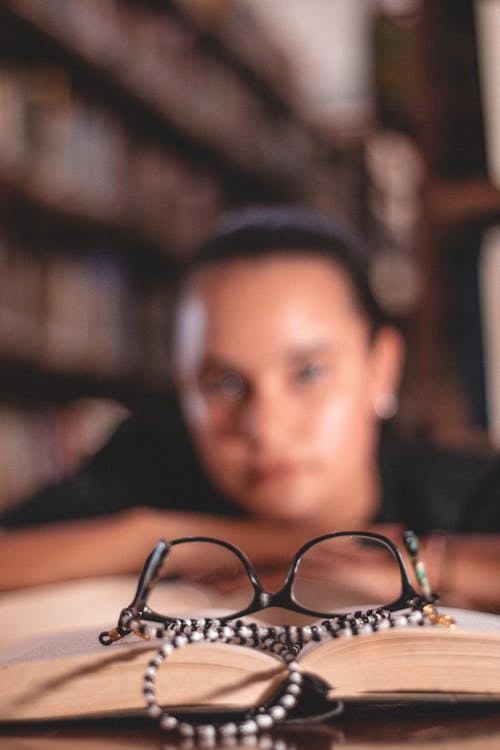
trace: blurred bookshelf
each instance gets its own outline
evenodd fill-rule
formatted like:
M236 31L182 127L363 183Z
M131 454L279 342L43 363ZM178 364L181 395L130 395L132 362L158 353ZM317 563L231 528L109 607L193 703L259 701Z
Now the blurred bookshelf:
M494 413L488 394L489 382L500 377L500 362L494 363L485 350L487 315L481 283L481 270L484 242L490 227L500 222L500 185L492 171L492 153L488 146L486 114L489 105L482 66L477 17L484 0L422 0L420 17L414 36L416 58L413 115L413 128L425 159L426 175L421 195L420 262L422 273L421 307L415 317L414 338L415 395L419 398L430 432L446 441L477 445L498 444L498 414ZM491 278L488 285L500 296L500 279Z
M177 264L203 239L225 209L251 202L299 202L349 216L351 159L297 112L288 96L288 71L286 61L242 8L227 8L215 17L198 3L127 0L2 0L0 11L0 439L12 466L33 466L32 481L12 482L18 470L6 472L6 487L0 483L0 498L13 498L75 464L59 460L65 449L58 426L78 401L101 400L102 410L92 409L98 424L136 407L153 407L168 393L168 316L171 278Z
M488 122L488 113L500 111L490 101L500 85L500 5L494 0L398 0L383 4L374 26L376 116L373 131L365 137L365 154L377 283L381 293L400 319L409 341L402 418L411 426L416 423L435 438L460 445L484 447L499 440L499 365L491 351L498 352L498 342L492 342L492 331L499 327L490 319L495 306L485 300L500 298L500 280L489 273L486 294L483 261L485 238L498 237L489 230L500 223L500 179L491 141L498 141L498 127ZM485 87L484 64L486 56L496 76ZM478 17L485 10L482 35L478 33ZM487 37L490 50L485 56L480 37ZM490 260L488 267L496 269L498 264Z
M406 408L409 422L422 421L433 435L461 443L486 440L492 416L487 401L479 268L483 233L500 219L500 188L488 171L473 0L404 0L401 12L379 12L373 20L375 107L368 103L365 120L350 134L333 122L315 123L298 108L288 61L243 2L200 2L196 0L1 0L0 11L0 440L19 451L11 465L38 465L36 447L43 434L45 459L33 482L56 476L73 461L59 461L68 432L56 427L79 400L103 403L95 422L109 424L126 413L118 409L155 406L168 391L168 312L172 272L210 230L223 210L250 202L296 202L338 214L367 238L373 251L372 272L382 300L401 321L409 340ZM4 493L0 482L0 496L20 494L11 484ZM490 281L489 296L497 294Z
M340 189L329 168L333 147L296 116L280 91L286 90L286 66L268 45L234 22L213 34L205 19L187 15L187 3L141 3L124 0L58 1L5 0L1 9L0 113L1 263L5 289L0 307L0 348L4 358L30 361L54 372L140 380L141 373L154 371L159 384L165 379L164 367L149 367L140 349L149 328L141 319L168 298L168 278L178 259L184 257L204 237L224 207L252 200L287 200L335 205ZM160 340L145 344L150 352L164 349L163 331L157 331ZM159 320L165 312L165 305L153 315ZM157 288L162 277L165 283L161 293Z

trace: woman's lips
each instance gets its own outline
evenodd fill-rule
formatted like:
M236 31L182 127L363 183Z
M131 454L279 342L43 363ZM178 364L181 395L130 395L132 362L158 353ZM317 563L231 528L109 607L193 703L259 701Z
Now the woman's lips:
M280 480L289 478L298 474L303 468L298 462L277 462L255 466L254 466L251 472L255 482L267 482Z

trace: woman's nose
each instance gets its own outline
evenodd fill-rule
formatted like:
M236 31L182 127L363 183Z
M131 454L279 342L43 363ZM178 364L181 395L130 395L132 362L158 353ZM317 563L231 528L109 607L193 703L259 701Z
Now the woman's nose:
M275 448L282 444L286 436L290 434L290 430L292 426L292 411L291 404L288 404L283 394L271 390L264 392L258 392L250 395L242 411L240 427L242 435L251 442L261 447Z

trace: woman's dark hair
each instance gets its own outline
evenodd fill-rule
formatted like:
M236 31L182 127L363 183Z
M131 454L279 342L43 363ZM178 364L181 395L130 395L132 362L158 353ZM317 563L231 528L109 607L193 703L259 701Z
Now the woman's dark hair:
M250 258L262 258L278 254L309 254L327 259L343 269L352 285L359 308L367 317L373 333L386 322L387 318L376 299L370 286L366 270L366 260L357 241L337 220L311 210L295 206L257 205L238 210L226 216L214 233L198 248L181 270L177 288L181 290L185 282L200 270L239 259Z

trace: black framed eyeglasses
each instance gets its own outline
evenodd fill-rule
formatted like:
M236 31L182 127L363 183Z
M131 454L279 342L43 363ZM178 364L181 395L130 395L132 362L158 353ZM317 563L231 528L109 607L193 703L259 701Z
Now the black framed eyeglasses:
M133 600L120 614L117 627L100 635L100 642L107 645L129 633L131 628L126 625L131 619L161 623L167 627L177 622L201 616L217 618L221 624L273 607L283 608L292 612L317 618L328 618L343 616L367 606L371 609L382 608L393 611L405 608L421 597L411 584L402 556L396 545L385 536L374 532L342 531L328 533L308 541L294 555L282 586L275 592L266 591L250 561L240 549L229 542L206 536L190 536L167 541L160 540L146 560ZM162 604L153 601L161 574L172 580L182 571L194 585L189 590L192 595L180 610L171 606L172 589L166 590ZM356 601L354 590L356 576L348 576L345 587L342 578L346 571L355 571L357 563L361 558L370 571L370 562L378 578L374 601ZM232 594L223 596L224 608L210 597L215 589L212 584L219 579L238 584ZM161 607L166 613L157 611Z

